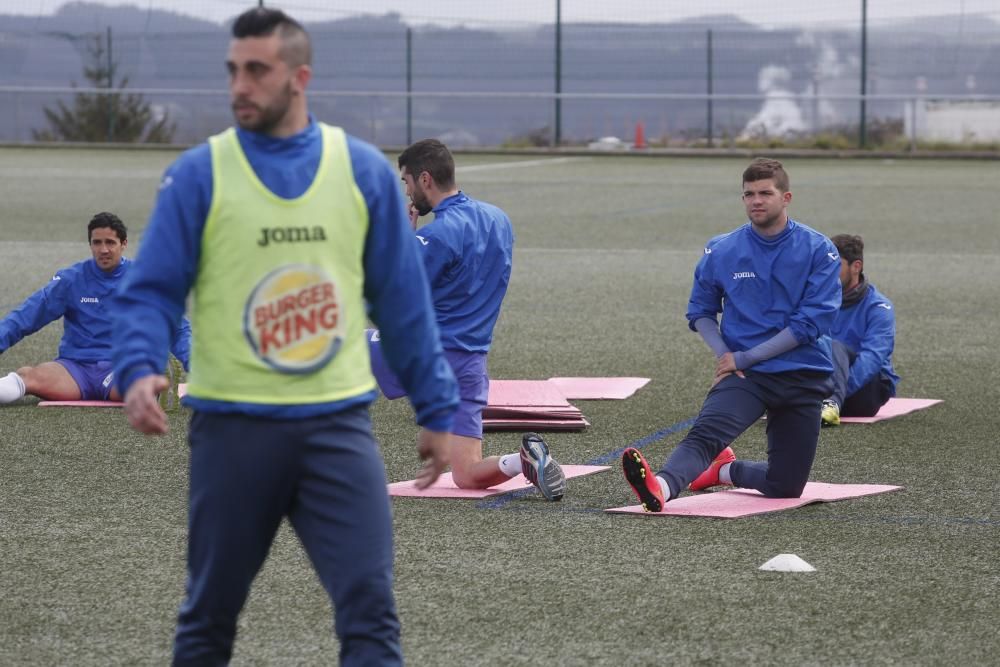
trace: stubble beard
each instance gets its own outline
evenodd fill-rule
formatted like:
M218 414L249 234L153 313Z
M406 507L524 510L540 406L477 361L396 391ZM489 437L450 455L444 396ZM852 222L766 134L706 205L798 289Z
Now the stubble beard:
M748 216L754 227L761 231L767 231L779 225L783 218L783 212L779 212L769 216L758 222L752 215Z
M242 121L236 112L235 102L231 105L237 123L242 129L253 132L268 135L283 121L290 109L292 98L291 82L288 82L284 89L271 105L264 107L253 105L259 112L255 121Z
M424 216L431 212L433 209L425 194L415 186L414 191L411 196L411 203L420 216Z

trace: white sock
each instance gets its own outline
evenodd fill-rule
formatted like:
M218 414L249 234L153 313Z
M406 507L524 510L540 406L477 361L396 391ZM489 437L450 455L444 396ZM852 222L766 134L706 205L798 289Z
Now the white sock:
M730 476L730 468L732 464L731 462L723 465L719 468L719 479L720 483L732 485L732 480Z
M519 454L509 454L500 457L498 464L499 470L508 477L514 477L522 473L522 467Z
M671 492L669 486L664 478L658 475L655 476L661 488L664 500L667 501L671 499Z
M25 386L21 377L14 372L10 372L7 376L0 378L0 404L10 403L20 399L25 395Z

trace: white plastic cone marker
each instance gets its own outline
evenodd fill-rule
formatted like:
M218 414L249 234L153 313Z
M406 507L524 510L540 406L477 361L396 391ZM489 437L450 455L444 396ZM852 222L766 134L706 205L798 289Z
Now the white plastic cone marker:
M760 570L768 571L791 572L814 572L815 568L798 556L794 554L779 554L759 567Z

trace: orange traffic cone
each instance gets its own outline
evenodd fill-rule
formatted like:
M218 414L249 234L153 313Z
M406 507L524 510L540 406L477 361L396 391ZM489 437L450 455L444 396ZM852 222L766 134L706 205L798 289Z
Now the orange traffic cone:
M638 121L635 126L635 130L634 149L642 149L646 148L646 143L644 133L644 126L642 121Z

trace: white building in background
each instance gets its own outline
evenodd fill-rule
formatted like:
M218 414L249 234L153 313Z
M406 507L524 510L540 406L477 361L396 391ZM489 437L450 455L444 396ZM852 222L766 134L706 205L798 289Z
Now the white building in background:
M986 143L1000 141L1000 101L980 101L948 100L938 101L921 99L906 103L906 110L904 121L906 135L918 141L938 141L960 143Z

